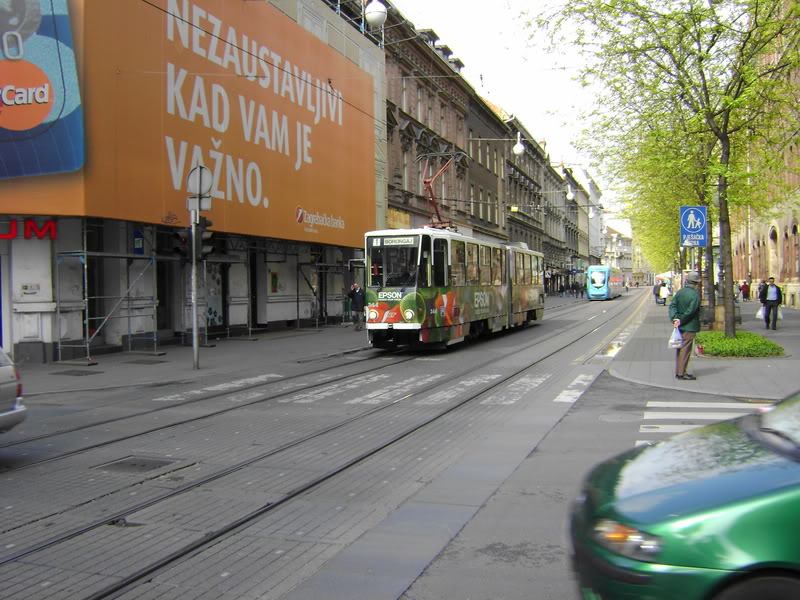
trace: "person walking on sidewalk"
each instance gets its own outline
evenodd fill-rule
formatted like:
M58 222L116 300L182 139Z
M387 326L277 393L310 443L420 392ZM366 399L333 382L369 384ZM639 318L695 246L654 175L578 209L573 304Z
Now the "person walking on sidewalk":
M782 303L782 289L774 283L774 277L770 277L766 286L760 291L759 298L763 308L765 324L765 328L776 330L777 326L778 312L779 308Z
M670 291L668 286L664 280L661 285L659 292L659 298L663 301L660 303L666 306L670 295Z
M742 282L741 286L741 290L742 298L743 302L748 302L750 299L750 288L748 283L746 280Z
M698 288L701 278L697 272L688 272L685 278L685 285L674 295L669 307L669 315L672 320L674 327L679 329L683 339L681 347L676 350L675 375L677 379L686 380L696 380L695 376L686 372L696 334L700 329L700 299Z
M351 300L351 313L353 317L354 327L355 331L360 331L363 327L364 310L366 303L366 298L365 293L358 283L352 283L351 290L347 295Z
M652 293L653 293L656 305L657 304L659 304L659 300L660 294L661 284L657 282L653 287Z

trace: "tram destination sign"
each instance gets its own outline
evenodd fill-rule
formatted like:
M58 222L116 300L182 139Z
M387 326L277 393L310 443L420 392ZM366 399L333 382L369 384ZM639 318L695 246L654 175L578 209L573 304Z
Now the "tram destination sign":
M706 247L708 243L707 207L703 206L682 206L680 209L680 247Z
M387 237L383 239L383 246L416 246L416 237Z

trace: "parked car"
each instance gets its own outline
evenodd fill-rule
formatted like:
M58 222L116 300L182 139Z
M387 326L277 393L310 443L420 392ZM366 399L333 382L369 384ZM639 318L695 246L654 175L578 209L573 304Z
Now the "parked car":
M574 564L583 600L800 600L800 403L800 391L767 411L685 432L654 445L638 447L595 466L588 475L571 513L571 532Z
M26 416L26 409L23 403L21 378L18 370L5 352L0 348L0 433L6 432L24 420Z

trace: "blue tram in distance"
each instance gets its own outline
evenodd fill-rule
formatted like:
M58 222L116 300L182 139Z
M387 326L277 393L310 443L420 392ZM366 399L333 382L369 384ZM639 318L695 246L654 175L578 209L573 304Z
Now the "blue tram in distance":
M605 300L612 299L621 295L625 288L621 272L619 270L606 265L593 265L588 267L586 275L586 284L587 298L590 300Z

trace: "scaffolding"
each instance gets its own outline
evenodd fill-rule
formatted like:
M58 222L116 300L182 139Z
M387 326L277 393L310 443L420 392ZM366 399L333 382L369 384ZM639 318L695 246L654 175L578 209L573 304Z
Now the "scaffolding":
M92 357L92 349L99 345L94 341L111 319L127 319L126 348L128 352L152 355L164 355L158 349L158 309L156 272L157 256L152 245L150 254L137 253L90 251L88 241L90 227L103 227L92 223L87 219L81 217L81 249L61 250L61 238L57 243L54 268L55 274L56 350L56 360L60 362L67 360L81 360L90 365L98 364ZM89 263L90 259L125 261L125 293L120 295L91 294ZM63 297L61 269L70 261L79 260L82 276L82 298L76 300ZM75 312L76 307L81 313L83 339L65 341L61 332L62 315ZM131 291L147 273L152 277L153 295L140 296L132 295ZM133 327L133 319L143 319L152 318L152 332L137 333ZM144 267L133 277L131 268L133 264L145 262ZM69 356L66 360L64 354L79 348L83 356ZM139 230L146 230L155 235L155 226L140 226ZM140 339L149 350L139 350L135 347ZM103 309L111 303L109 310ZM141 239L148 239L143 235Z

